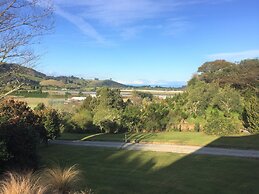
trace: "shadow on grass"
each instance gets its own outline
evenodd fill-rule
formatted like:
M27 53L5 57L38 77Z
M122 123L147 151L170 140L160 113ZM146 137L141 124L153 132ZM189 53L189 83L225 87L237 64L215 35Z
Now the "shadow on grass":
M221 137L214 141L206 145L206 147L225 147L232 148L249 149L255 149L259 150L259 134L257 134L255 135L237 136L231 136Z
M85 173L85 180L82 185L86 184L97 193L113 194L120 193L128 194L137 193L153 193L162 194L166 193L211 194L217 193L236 194L259 194L258 182L259 178L259 160L255 159L232 157L201 155L197 155L195 152L189 155L169 153L146 152L123 150L103 148L98 148L75 146L52 145L43 151L42 155L46 160L55 158L60 161L64 162L71 165L77 163ZM248 142L258 140L259 135L244 137L226 137L220 138L207 145L209 147L222 144L220 142L233 141Z
M143 133L138 133L140 134L136 133L132 133L134 134L129 134L127 135L126 133L126 140L124 141L134 142L138 143L142 141L143 140L153 137L155 135L152 133L145 133L147 134Z

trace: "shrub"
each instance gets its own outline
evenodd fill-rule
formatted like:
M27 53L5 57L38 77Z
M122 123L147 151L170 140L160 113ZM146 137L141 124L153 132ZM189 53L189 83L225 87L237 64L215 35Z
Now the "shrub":
M38 118L28 106L23 102L11 100L5 100L0 105L0 140L2 149L1 164L2 167L15 167L19 168L37 167L37 146L39 142L39 129L41 126L37 123Z
M140 132L143 127L142 125L141 118L141 107L134 105L128 105L125 109L122 116L122 124L128 131L133 132Z
M247 102L246 100L244 111L242 115L243 119L243 123L246 128L247 128L250 133L259 133L259 102L258 98L254 97L250 97L252 98L247 99Z
M48 191L50 191L50 193L54 193L63 194L69 193L75 189L76 185L79 181L81 172L80 171L75 165L72 166L67 168L63 168L59 167L48 168L43 171L43 178L44 184Z
M49 139L56 139L60 134L60 130L62 122L62 120L61 116L58 111L54 109L50 109L45 106L45 105L40 103L40 105L39 103L35 109L35 113L40 117L39 121L44 128L41 132L42 140L43 138L46 142Z
M96 112L93 119L94 123L94 124L98 126L102 132L109 133L116 133L120 132L121 128L121 112L116 109L108 108L99 108Z
M157 131L157 130L161 131L165 130L168 123L169 118L168 117L169 111L167 106L161 103L150 103L145 109L143 113L143 123L146 130L151 131Z
M51 109L47 111L44 116L45 116L44 121L44 126L47 132L47 138L50 139L55 139L60 136L61 119L59 114L55 109Z
M2 163L3 163L9 160L10 158L10 153L9 155L8 150L5 142L4 141L0 141L0 173L4 170L3 167L4 167Z
M225 117L223 112L217 111L213 111L215 112L212 112L206 123L204 127L204 132L208 134L215 135L226 135L235 134L239 133L238 124L239 123L235 122L236 119L232 117Z
M88 110L85 109L81 110L72 116L71 121L74 126L75 130L80 132L81 131L83 132L91 129L93 125L93 118L91 112Z

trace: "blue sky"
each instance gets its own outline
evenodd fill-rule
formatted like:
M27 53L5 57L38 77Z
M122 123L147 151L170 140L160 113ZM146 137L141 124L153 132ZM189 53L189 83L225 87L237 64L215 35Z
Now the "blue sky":
M232 61L238 61L242 59L259 57L259 0L146 0L54 0L55 8L55 28L53 33L45 37L41 47L43 54L36 69L48 74L57 75L73 75L88 78L97 77L101 79L111 79L128 84L172 85L188 81L202 63L217 59L224 59Z

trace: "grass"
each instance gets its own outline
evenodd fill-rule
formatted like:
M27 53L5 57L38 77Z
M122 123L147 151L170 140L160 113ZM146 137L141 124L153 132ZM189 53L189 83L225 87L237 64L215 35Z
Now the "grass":
M39 182L40 182L40 178L35 176L32 172L29 172L24 174L20 174L12 172L13 173L9 172L10 173L5 174L5 179L0 182L0 193L3 194L19 194L23 193L30 194L44 194L46 190Z
M65 194L80 193L76 191L77 187L77 183L80 179L81 172L76 165L72 165L74 166L68 167L53 166L50 168L46 168L43 170L38 171L20 172L22 171L14 172L8 172L3 176L3 180L0 181L0 193L3 194L23 194L21 193L30 194L51 194L49 193L58 194ZM84 193L83 190L79 192L82 194L87 194L89 193L86 189Z
M63 168L59 167L55 167L49 168L44 170L43 175L44 179L44 183L51 193L57 193L57 194L61 193L63 194L68 193L76 188L77 183L80 179L80 173L81 173L75 165L72 165L74 166Z
M95 148L76 146L52 145L41 149L42 165L47 165L53 161L59 162L69 166L77 164L80 169L83 173L83 181L81 183L81 187L89 186L97 194L121 193L125 194L138 193L188 193L211 194L216 193L241 194L245 193L254 194L259 193L258 181L259 179L259 160L239 158L222 157L199 155L189 155L166 153L120 150L99 148Z
M130 142L135 141L145 143L145 142L152 143L169 143L183 145L190 145L205 146L209 144L209 146L214 147L240 148L243 149L255 149L259 150L259 135L235 136L229 136L221 137L217 136L207 135L203 133L191 132L163 132L159 133L139 133L127 134L127 138ZM99 134L95 135L91 134L83 134L63 133L59 139L66 140L80 140L103 141L125 141L125 134Z

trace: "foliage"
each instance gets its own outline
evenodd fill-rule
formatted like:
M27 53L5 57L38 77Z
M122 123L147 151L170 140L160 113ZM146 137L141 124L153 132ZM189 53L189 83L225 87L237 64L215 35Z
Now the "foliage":
M154 97L153 98L153 94L147 92L133 91L132 94L132 100L134 104L141 104L144 98L145 99L151 101L152 101Z
M237 124L234 117L225 117L223 112L217 110L213 110L212 112L211 110L209 117L207 121L207 123L204 127L204 132L211 135L223 135L236 134L240 132L238 128L238 122Z
M54 109L47 109L44 113L44 126L47 132L47 138L50 139L55 139L60 135L61 119L59 113Z
M131 132L139 132L143 129L143 125L141 121L142 114L141 109L139 106L135 105L128 105L125 109L122 116L122 125L126 128Z
M26 103L12 100L5 100L0 105L0 115L1 119L0 124L0 138L1 146L7 151L2 154L1 163L5 166L22 167L20 168L35 167L37 164L37 146L39 142L40 132L42 128L41 124L38 119L38 116L34 114L32 110L28 107Z
M106 107L114 109L120 110L124 108L124 103L121 95L120 94L120 90L116 89L110 89L105 87L97 90L96 94L97 98L97 106L100 107Z
M41 90L35 91L31 91L21 90L14 93L15 96L22 96L27 98L31 97L29 98L46 98L50 95L49 94L48 92L42 92Z
M244 126L247 128L250 133L259 133L259 102L258 98L254 97L251 97L250 99L245 102L245 104L244 111L242 115L243 117Z
M71 120L72 125L74 125L74 130L80 132L85 132L90 130L93 126L93 117L90 111L86 109L83 109L73 115L71 119Z
M154 102L147 106L143 113L143 117L144 129L147 131L162 131L166 129L166 126L168 121L168 117L167 117L169 112L168 108L165 104L161 103L158 103Z
M203 79L206 83L217 82L221 85L225 85L226 84L230 85L239 90L242 90L248 88L253 88L257 90L258 93L258 89L259 83L257 76L258 78L259 70L259 59L247 59L235 64L236 63L232 63L222 60L218 60L204 63L200 68L199 66L198 72L201 72L200 76L199 76L202 81Z
M85 109L89 111L93 111L95 108L97 104L97 102L96 98L94 98L89 95L90 96L87 96L85 100L84 99L83 103L80 108L83 109Z
M101 132L116 133L126 130L132 132L141 132L173 130L180 131L204 131L210 134L220 134L224 135L236 133L242 130L241 122L252 133L258 132L258 116L257 112L258 92L258 83L256 80L256 74L248 71L258 71L259 60L245 60L238 63L233 63L222 60L218 60L204 63L198 70L198 74L194 75L189 82L185 92L174 96L165 100L154 99L152 94L142 92L134 91L131 98L124 102L119 90L106 88L101 88L97 90L97 98L87 97L80 109L89 111L93 116L93 123L100 128ZM241 82L237 79L240 75L242 77ZM247 80L244 79L247 75Z
M93 118L93 121L95 125L99 126L99 127L102 132L109 133L118 133L121 129L121 114L119 110L110 108L98 108Z
M43 103L39 103L39 105L38 103L34 109L36 111L42 111L46 109L47 108L45 104Z
M222 111L226 112L228 114L231 112L235 112L240 113L242 112L242 108L243 106L241 96L239 92L232 88L228 86L226 86L222 88L219 88L216 96L214 96L212 101L213 107L215 107Z

